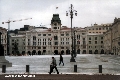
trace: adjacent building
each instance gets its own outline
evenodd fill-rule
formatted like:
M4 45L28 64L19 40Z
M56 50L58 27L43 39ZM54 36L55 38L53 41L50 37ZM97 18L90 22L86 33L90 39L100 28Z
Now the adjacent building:
M99 25L95 23L95 24L84 28L88 29L87 30L87 44L88 42L87 47L87 53L92 54L103 54L105 53L104 49L105 51L104 46L104 34L103 33L110 29L110 28L112 24L112 23L107 24L103 24Z
M108 31L104 33L104 44L106 52L109 53L117 55L120 55L120 18L115 18L113 23L110 29L109 31L108 29Z
M103 34L97 34L93 33L95 34L91 33L88 33L87 37L88 45L87 53L92 54L104 54L104 49L103 38Z
M7 29L0 27L0 32L2 33L1 38L1 44L3 45L4 49L4 54L7 55Z

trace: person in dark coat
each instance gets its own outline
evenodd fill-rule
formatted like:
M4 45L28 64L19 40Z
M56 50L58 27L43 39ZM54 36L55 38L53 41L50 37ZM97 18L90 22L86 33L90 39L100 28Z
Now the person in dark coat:
M60 54L60 58L59 62L60 60L59 65L59 67L62 61L63 65L64 67L64 64L62 54Z
M49 74L51 74L52 73L54 68L56 69L58 75L59 73L59 72L57 68L56 60L53 56L52 59L52 61L50 70Z

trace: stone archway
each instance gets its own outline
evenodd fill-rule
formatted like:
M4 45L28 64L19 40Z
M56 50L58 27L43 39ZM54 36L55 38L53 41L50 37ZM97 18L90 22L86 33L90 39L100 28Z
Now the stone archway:
M33 50L32 53L32 55L35 55L36 51L37 50Z
M58 50L54 50L54 54L57 55L58 55Z
M102 48L101 50L101 54L104 54L104 50Z
M64 53L63 49L61 52L62 56Z
M89 54L92 54L92 50L89 50Z
M70 54L70 50L68 48L66 51L66 54Z
M39 49L38 54L39 55L41 55L41 51Z
M96 49L94 53L94 54L98 54L98 50Z
M83 54L86 54L86 50L83 50Z
M29 51L28 50L28 55L32 56L31 55L31 52Z
M22 51L22 55L25 55L25 51Z

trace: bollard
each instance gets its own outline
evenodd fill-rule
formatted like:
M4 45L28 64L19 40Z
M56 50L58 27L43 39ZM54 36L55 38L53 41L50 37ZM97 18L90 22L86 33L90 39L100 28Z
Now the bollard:
M26 72L30 73L29 72L29 65L26 65Z
M2 73L6 73L6 65L2 65Z
M77 65L74 65L74 72L77 72Z
M99 65L99 73L102 73L102 65Z

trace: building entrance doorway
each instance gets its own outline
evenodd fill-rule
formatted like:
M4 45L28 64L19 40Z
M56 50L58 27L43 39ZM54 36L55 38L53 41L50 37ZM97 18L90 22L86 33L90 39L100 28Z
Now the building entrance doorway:
M54 53L56 55L58 55L58 50L55 50Z

